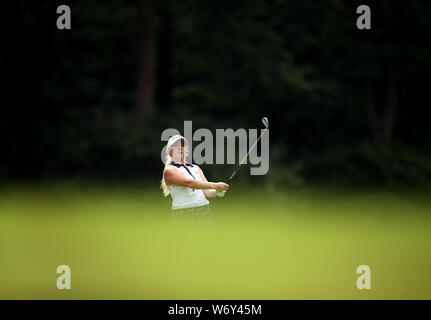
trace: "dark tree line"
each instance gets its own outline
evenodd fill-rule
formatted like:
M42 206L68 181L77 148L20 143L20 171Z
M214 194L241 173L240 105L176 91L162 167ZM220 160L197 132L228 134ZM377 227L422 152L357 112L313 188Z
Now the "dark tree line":
M2 178L40 178L54 176L82 176L159 177L161 141L159 136L164 128L175 127L182 129L183 120L193 120L195 128L256 128L261 115L271 119L271 175L265 178L290 183L301 180L357 183L425 183L431 179L431 135L426 114L430 95L428 76L430 72L431 7L426 1L368 1L372 14L372 30L356 29L356 7L364 3L340 0L304 1L172 1L135 0L128 2L117 0L98 2L75 1L69 4L72 11L72 30L56 29L56 2L21 1L1 3L1 10L6 14L1 62L5 84L2 91L2 136L4 140L0 173Z

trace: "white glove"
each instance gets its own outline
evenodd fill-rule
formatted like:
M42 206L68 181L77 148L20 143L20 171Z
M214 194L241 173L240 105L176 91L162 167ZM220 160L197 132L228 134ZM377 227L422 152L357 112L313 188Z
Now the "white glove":
M216 192L216 195L219 197L223 197L225 195L226 191L225 189L224 191L218 192Z

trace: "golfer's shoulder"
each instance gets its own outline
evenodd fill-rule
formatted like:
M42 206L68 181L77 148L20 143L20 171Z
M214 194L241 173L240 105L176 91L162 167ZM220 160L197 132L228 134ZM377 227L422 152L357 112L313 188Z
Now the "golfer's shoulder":
M200 167L198 165L194 164L190 164L190 166L195 168L200 171L202 171Z
M171 165L169 165L164 169L163 174L164 175L169 175L174 174L178 172L178 170L175 166Z

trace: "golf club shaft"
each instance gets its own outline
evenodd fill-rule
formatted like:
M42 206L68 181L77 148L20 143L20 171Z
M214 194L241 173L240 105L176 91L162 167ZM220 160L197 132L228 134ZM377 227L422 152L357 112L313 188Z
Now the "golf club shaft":
M238 166L231 176L229 178L227 182L225 183L229 184L243 163L245 159L246 160L249 154L255 147L263 135L268 129L268 127L265 128L265 129L259 137L254 144L249 150L242 160L240 162Z

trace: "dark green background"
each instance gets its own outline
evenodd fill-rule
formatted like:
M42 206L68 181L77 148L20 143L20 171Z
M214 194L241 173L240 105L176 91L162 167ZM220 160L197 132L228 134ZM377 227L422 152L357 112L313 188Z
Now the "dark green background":
M0 177L7 180L75 177L113 179L159 179L162 166L159 155L163 144L159 136L165 128L183 129L183 120L192 120L195 128L259 128L261 116L268 116L271 124L270 168L281 184L326 183L358 185L383 184L427 185L431 177L431 136L426 115L430 94L428 79L430 68L431 5L424 1L373 1L361 2L337 0L325 1L128 1L75 1L67 3L72 10L72 30L57 30L56 1L21 1L2 2L0 10L6 14L0 55L3 76L1 131L5 144L1 148ZM356 9L362 3L371 7L371 30L358 30ZM224 180L235 166L207 166L206 170L212 179ZM261 183L275 180L260 177L249 180Z

